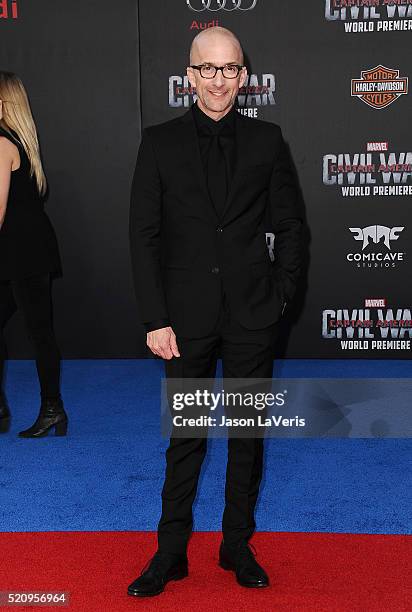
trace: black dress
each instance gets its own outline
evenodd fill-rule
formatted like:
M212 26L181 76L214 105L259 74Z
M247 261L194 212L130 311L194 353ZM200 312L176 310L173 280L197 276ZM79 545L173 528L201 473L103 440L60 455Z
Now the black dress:
M11 130L15 140L0 126L0 136L5 136L18 147L20 156L20 167L16 170L11 172L10 186L5 217L0 232L0 280L16 280L48 272L55 276L62 276L61 261L56 236L52 225L44 209L44 197L39 194L35 177L30 175L30 162L24 148L15 132Z

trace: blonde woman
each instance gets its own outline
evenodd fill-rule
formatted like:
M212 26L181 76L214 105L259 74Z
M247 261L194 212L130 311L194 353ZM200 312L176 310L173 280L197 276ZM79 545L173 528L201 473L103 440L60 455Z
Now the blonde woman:
M60 393L60 357L52 325L51 278L61 275L61 263L56 237L49 219L44 211L44 198L47 186L40 155L36 128L25 89L19 77L13 73L0 71L0 385L3 381L3 372L6 349L2 330L17 308L22 312L28 333L34 348L41 395L40 411L34 425L18 434L22 437L40 437L46 435L53 427L56 435L66 435L68 421ZM5 432L9 429L10 413L4 393L0 387L0 431Z

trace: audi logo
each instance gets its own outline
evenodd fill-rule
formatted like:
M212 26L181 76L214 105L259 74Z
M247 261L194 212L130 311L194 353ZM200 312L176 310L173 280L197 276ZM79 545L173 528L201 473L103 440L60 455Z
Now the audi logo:
M206 10L214 12L223 10L229 12L237 10L244 11L249 11L255 8L258 0L230 0L230 2L227 0L186 0L187 6L192 10L196 12L202 12ZM193 6L193 4L197 4L199 6Z

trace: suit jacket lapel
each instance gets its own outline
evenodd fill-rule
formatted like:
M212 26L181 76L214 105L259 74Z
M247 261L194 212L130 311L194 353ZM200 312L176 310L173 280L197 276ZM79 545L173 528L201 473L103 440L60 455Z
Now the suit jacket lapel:
M219 219L209 194L206 179L204 173L195 123L191 108L181 118L183 125L181 136L181 142L183 149L183 153L187 161L189 171L193 172L199 185L201 194L206 204L205 208L209 217L215 224L222 221L232 203L236 190L239 186L244 169L248 159L247 152L250 146L249 137L248 123L240 113L236 110L236 165L221 218Z

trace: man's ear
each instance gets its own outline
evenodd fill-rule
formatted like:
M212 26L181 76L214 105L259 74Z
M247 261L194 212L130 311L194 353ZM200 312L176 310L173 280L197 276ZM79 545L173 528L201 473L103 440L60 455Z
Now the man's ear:
M194 74L194 68L193 70L190 66L186 68L186 73L190 83L192 87L196 87L195 75Z
M243 67L241 71L241 75L239 81L239 88L243 87L244 83L245 84L247 77L247 71L246 67Z

